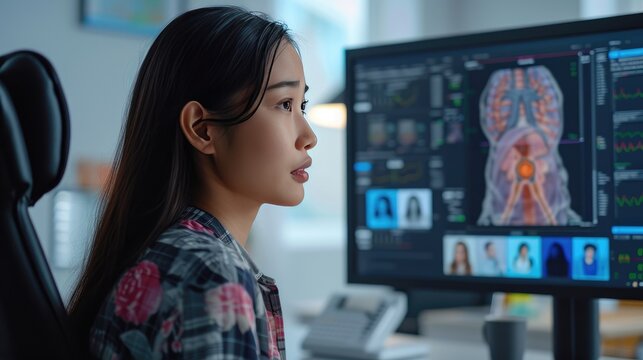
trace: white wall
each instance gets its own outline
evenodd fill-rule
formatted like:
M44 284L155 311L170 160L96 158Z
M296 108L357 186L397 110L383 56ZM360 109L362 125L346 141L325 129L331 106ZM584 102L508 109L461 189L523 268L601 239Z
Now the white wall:
M455 20L457 30L463 32L500 29L558 22L569 20L577 20L579 16L579 2L571 0L541 0L537 1L519 0L496 0L492 1L460 0L453 2L456 6L456 11L459 15Z
M578 19L579 13L579 0L541 0L537 1L525 0L403 0L399 1L373 1L370 13L370 42L381 43L400 41L408 41L431 37L438 37L464 33L493 30Z

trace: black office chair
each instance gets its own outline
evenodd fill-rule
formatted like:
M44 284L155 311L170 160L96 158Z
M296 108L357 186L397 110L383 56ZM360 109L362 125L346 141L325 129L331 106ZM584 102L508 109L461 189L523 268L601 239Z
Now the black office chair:
M86 358L81 352L71 329L67 314L28 212L28 208L60 182L67 162L69 145L69 124L68 111L61 87L52 65L41 55L28 51L19 51L0 57L0 359L46 358L51 359L69 359Z

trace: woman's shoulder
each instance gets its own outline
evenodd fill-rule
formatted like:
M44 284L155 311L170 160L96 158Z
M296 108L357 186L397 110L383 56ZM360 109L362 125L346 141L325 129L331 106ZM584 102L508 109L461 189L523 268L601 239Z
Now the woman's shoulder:
M204 229L183 226L178 224L167 229L143 256L142 261L151 261L159 266L160 272L165 279L171 279L175 282L185 285L207 285L206 283L246 282L248 277L252 275L252 270L239 254L232 242L234 241L227 232L222 234L215 234Z
M237 308L227 306L231 302L242 304L238 307L247 320L265 316L264 304L252 271L244 262L239 261L233 247L226 241L234 239L221 238L209 233L174 225L163 233L159 238L145 253L136 264L125 272L100 310L92 329L92 351L104 357L127 352L138 358L152 358L159 350L157 345L165 342L188 358L200 357L199 346L205 346L217 340L212 325L232 327L240 317L238 312L230 316ZM239 326L251 326L254 322L241 319Z

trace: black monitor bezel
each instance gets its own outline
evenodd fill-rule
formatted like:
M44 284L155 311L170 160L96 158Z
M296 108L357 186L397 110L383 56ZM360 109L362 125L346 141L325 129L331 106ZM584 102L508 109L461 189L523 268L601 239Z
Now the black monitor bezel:
M481 33L452 36L402 43L380 45L346 50L346 88L344 101L347 105L346 139L347 219L347 282L355 284L368 284L389 285L399 289L428 288L488 292L513 292L543 294L580 298L598 298L643 299L643 289L635 288L618 288L602 286L592 286L580 281L566 281L560 285L552 284L539 284L540 279L532 279L468 277L454 277L446 279L405 279L393 277L369 276L360 276L356 269L357 251L354 237L356 203L351 195L355 190L355 180L352 165L355 161L353 136L353 114L348 104L353 104L354 80L352 70L356 60L366 57L391 54L410 53L418 51L447 51L472 46L476 47L494 45L518 41L542 40L568 36L578 36L637 29L643 29L643 13L604 18L560 23Z

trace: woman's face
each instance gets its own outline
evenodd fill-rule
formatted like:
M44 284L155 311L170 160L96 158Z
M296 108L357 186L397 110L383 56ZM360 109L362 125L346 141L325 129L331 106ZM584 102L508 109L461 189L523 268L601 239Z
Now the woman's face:
M305 118L302 109L305 99L306 86L302 63L298 54L291 44L283 40L278 50L264 97L255 114L248 120L232 128L226 136L222 136L217 140L221 142L216 148L217 153L215 163L221 181L232 191L260 204L267 203L279 205L296 205L302 201L304 194L303 183L308 180L308 174L303 170L312 163L308 151L316 145L316 137Z
M528 256L528 252L529 250L527 246L521 246L520 249L520 256L524 258L526 258Z
M595 256L595 252L594 248L591 247L587 247L584 251L585 262L589 264L593 263Z
M465 246L461 244L457 244L456 246L455 253L455 261L458 263L463 263L467 260L467 256Z
M486 250L487 254L487 256L491 258L495 258L496 257L496 253L495 246L493 243L490 243Z

